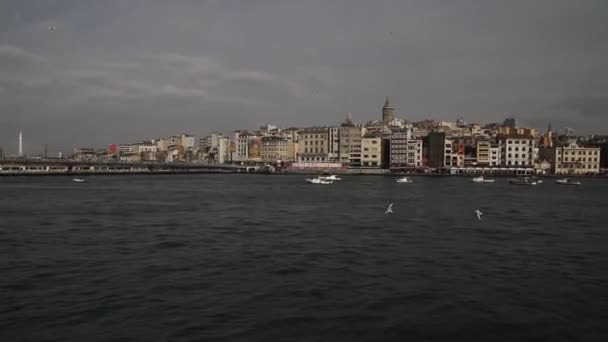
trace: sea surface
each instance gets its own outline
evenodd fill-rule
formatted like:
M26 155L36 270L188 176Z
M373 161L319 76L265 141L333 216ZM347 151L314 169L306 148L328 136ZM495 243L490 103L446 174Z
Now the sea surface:
M559 186L549 179L539 186L513 186L503 178L492 184L471 184L470 179L455 177L417 177L412 184L397 184L392 177L351 176L329 186L305 184L304 176L213 175L91 176L83 183L73 182L70 177L24 177L0 178L0 341L608 341L608 179L582 179L583 186ZM393 203L393 214L384 215L388 204ZM484 214L479 221L474 212L479 208Z

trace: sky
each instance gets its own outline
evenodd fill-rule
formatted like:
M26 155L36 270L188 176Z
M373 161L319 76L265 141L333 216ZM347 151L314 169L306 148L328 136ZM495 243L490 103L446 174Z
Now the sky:
M185 132L199 137L214 132L230 133L235 129L254 129L266 123L286 127L340 124L349 111L359 124L380 118L385 96L389 96L399 118L413 121L427 119L455 121L460 116L470 122L487 123L515 117L520 125L545 129L550 121L558 131L570 126L577 134L608 134L608 0L568 0L374 0L240 0L171 0L4 0L0 2L0 143L6 153L16 152L18 132L23 129L25 152L40 153L46 143L50 152L71 150L75 147L103 147L113 143L127 143Z

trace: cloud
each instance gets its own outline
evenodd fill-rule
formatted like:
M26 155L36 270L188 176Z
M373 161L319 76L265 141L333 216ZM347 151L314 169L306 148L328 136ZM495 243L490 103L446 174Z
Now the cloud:
M108 140L130 141L157 134L173 134L172 130L203 134L274 123L287 126L299 125L338 124L349 111L360 123L378 118L385 95L391 95L399 117L411 120L428 118L450 120L462 115L469 121L484 122L501 121L505 115L517 116L520 122L544 126L552 117L571 122L579 132L604 133L608 119L603 115L608 84L607 2L558 0L473 2L464 0L446 2L410 0L404 1L382 0L372 3L362 0L259 2L199 1L151 2L108 0L99 3L67 0L44 2L9 0L0 13L0 145L4 136L13 137L15 128L29 131L28 138L69 147L76 142L104 145ZM58 28L49 32L48 25ZM52 126L56 131L44 132Z
M18 47L6 45L0 45L0 71L5 72L14 72L27 71L33 67L42 63L43 59L37 55Z

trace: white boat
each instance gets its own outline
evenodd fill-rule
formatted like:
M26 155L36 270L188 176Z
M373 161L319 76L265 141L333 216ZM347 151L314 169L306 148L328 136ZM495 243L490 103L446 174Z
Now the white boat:
M401 178L400 178L395 181L398 183L412 183L413 181L412 179L406 176Z
M83 178L73 178L72 180L75 182L83 182L86 180Z
M556 184L565 185L581 185L581 183L582 182L573 180L566 178L562 179L560 179L555 181Z
M477 183L492 183L496 180L490 179L486 179L482 176L480 176L472 179L472 182Z
M511 184L516 185L536 185L538 184L536 180L531 178L525 177L524 178L512 179L508 182Z
M329 176L319 176L318 178L323 180L334 181L338 181L343 180L335 175L331 175Z
M325 184L323 185L331 184L334 182L330 180L327 180L319 178L314 178L312 179L306 179L306 182L310 184Z

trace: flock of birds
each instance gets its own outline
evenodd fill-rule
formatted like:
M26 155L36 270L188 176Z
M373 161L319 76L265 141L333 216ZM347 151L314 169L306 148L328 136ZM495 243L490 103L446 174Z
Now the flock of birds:
M392 207L393 209L393 203L390 203L385 212L385 216L386 215L393 213ZM477 215L478 220L481 220L481 216L484 214L478 209L475 211L476 217Z

